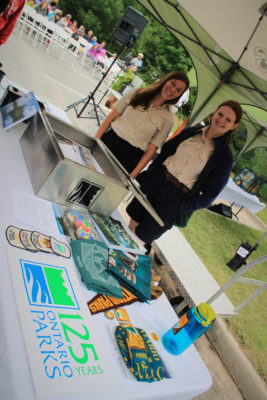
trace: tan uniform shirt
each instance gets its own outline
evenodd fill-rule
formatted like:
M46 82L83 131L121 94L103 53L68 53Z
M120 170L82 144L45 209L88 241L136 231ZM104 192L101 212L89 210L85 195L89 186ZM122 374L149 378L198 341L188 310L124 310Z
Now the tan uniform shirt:
M205 139L203 133L199 133L181 143L174 154L165 160L164 164L169 172L177 179L190 189L192 188L198 177L214 150L214 144L212 139Z
M173 124L173 114L170 109L169 105L164 105L161 107L154 107L150 106L147 110L143 110L139 107L135 108L129 105L131 98L137 89L134 89L130 91L114 104L114 108L121 114L111 125L112 128L118 136L122 138L132 145L145 151L149 143L152 142L155 146L160 147L164 143Z

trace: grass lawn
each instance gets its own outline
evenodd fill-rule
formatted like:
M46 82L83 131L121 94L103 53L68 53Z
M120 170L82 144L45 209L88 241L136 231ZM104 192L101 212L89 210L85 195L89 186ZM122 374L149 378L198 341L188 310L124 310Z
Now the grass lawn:
M248 242L253 246L264 233L233 221L220 215L204 210L200 210L194 213L187 227L181 230L185 237L209 271L221 286L224 284L235 274L226 264L234 255L241 242ZM263 290L260 294L241 310L238 315L227 320L231 330L234 335L239 341L243 348L245 353L256 369L261 377L267 382L267 369L266 365L267 345L267 321L266 317L267 303L267 290ZM227 296L236 307L258 288L256 286L238 283L234 283L226 292ZM267 281L267 261L254 266L243 276L259 280ZM267 235L260 243L257 250L250 255L248 261L249 262L267 254ZM260 218L267 224L267 207L256 215Z
M265 208L256 214L257 217L260 218L267 226L267 205Z

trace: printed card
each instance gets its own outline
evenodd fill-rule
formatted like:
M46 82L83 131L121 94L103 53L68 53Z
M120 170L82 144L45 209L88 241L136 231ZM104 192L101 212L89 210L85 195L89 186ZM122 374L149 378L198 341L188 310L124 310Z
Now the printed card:
M84 392L110 389L116 387L117 383L109 361L104 352L104 347L99 338L99 334L84 298L71 261L51 254L26 252L11 246L8 250L8 258L17 305L31 371L37 397L52 397L61 396Z

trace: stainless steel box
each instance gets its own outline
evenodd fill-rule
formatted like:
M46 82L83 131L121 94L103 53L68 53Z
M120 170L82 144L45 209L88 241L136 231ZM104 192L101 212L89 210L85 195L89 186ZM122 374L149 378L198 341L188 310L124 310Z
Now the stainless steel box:
M103 215L108 216L115 210L118 205L125 197L128 192L127 182L101 142L93 137L88 135L82 131L46 112L38 112L35 116L24 133L20 140L21 146L30 177L33 188L35 194L50 201L70 206L74 208L86 208ZM64 157L57 140L57 135L74 142L91 150L93 156L103 170L104 174L91 169Z

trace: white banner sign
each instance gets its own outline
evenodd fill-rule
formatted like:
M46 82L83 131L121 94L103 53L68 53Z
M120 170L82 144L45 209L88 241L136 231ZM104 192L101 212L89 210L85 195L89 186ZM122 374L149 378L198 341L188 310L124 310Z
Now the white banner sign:
M8 249L9 264L21 323L35 389L38 397L47 397L67 395L83 392L89 392L114 388L116 382L107 358L103 352L101 342L92 317L89 311L71 261L53 255L33 254L13 247Z

